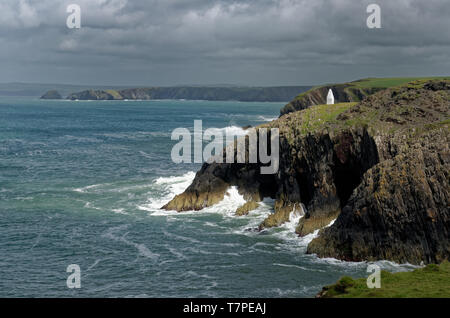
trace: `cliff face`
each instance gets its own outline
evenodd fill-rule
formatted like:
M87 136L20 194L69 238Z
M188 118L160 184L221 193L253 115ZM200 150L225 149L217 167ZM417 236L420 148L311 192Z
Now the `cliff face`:
M450 211L449 207L450 189L449 111L450 105L450 84L445 81L425 84L422 88L411 87L404 89L388 90L369 98L347 114L341 114L340 117L353 116L364 107L374 107L374 112L380 112L380 121L375 124L377 145L381 158L381 163L369 169L347 203L343 207L342 212L333 225L323 230L318 238L312 241L308 247L308 253L315 253L322 257L332 257L354 261L384 259L419 264L422 260L426 263L439 262L450 257ZM391 133L382 130L384 121L399 128Z
M332 226L321 231L319 237L311 242L308 248L309 253L348 260L383 259L414 263L439 261L450 256L449 231L449 164L448 129L450 110L450 81L422 81L382 91L366 98L359 104L354 103L315 106L304 110L287 114L275 121L261 126L269 128L276 127L280 129L280 168L276 175L260 175L258 164L204 164L190 187L166 205L165 209L183 211L201 209L219 202L229 186L236 186L248 201L259 201L266 195L276 199L274 212L260 225L260 229L279 225L288 220L292 211L303 211L302 205L306 207L306 213L299 223L297 233L302 236L321 228L338 218Z
M322 257L334 257L347 260L365 260L388 259L401 263L408 262L417 264L422 261L430 263L441 262L450 256L450 235L449 188L449 171L450 163L448 134L438 129L422 136L417 140L410 143L409 147L391 159L385 161L369 170L333 225L323 230L319 237L311 242L308 248L308 253L316 253Z

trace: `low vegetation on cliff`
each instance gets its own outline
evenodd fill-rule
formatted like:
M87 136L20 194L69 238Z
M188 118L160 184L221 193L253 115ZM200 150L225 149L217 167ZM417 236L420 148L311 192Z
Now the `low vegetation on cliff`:
M366 278L354 279L347 276L342 278L335 284L324 287L322 291L318 294L318 297L325 298L450 298L450 263L446 261L438 265L434 264L430 264L422 268L409 272L392 273L385 271L381 271L381 288L368 289L367 285Z
M424 81L440 79L442 80L449 79L448 77L436 77L432 78L368 78L346 83L316 86L309 90L300 94L280 110L280 115L282 115L308 108L312 105L326 104L326 95L329 89L332 89L337 103L354 102L359 102L368 96L385 89L406 84L415 81Z

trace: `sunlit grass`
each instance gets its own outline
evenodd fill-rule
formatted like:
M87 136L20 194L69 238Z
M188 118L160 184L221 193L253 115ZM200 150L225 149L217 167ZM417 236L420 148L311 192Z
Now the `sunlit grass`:
M302 112L302 117L299 123L301 133L306 134L317 130L324 127L328 124L333 122L337 116L351 107L357 104L355 101L350 103L341 103L329 105L318 105L310 107Z
M366 278L354 279L347 277L343 277L335 284L326 287L327 291L325 297L352 298L366 298L370 297L383 298L414 298L418 297L423 298L428 297L439 298L443 297L450 298L450 263L446 261L439 265L431 264L419 269L409 272L392 273L385 271L381 271L381 288L368 289L367 285Z

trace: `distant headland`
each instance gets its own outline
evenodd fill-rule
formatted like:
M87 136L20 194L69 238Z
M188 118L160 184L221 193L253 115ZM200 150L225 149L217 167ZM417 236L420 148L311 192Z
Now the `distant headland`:
M290 86L268 87L209 87L182 86L178 87L160 87L138 88L114 89L89 89L69 94L65 99L72 100L166 100L170 99L177 100L201 100L224 101L264 102L286 102L293 99L300 93L307 91L312 86ZM55 90L50 90L40 97L43 99L62 99L63 97Z

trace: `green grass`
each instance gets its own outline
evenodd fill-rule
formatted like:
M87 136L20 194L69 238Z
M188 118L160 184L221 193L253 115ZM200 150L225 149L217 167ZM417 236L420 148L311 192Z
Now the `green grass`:
M303 111L302 112L302 118L300 122L300 132L303 134L311 133L320 129L325 128L329 124L334 122L337 116L358 103L353 102L349 103L341 103L330 105L325 104L323 105L318 105L310 107Z
M434 79L445 79L449 80L450 77L399 77L395 78L369 78L357 80L351 82L345 83L338 83L334 84L318 85L313 87L309 90L300 94L295 98L296 100L300 99L307 94L314 90L322 87L329 86L349 85L348 89L349 88L359 88L363 89L368 88L377 88L382 89L389 88L406 84L411 82L418 81L419 83L428 81Z
M408 83L390 88L391 92L395 97L396 104L389 107L376 107L355 101L330 105L323 104L319 105L314 105L304 109L287 113L278 120L270 124L261 125L267 127L271 126L280 128L280 133L290 141L302 136L319 132L325 132L332 135L345 129L360 128L366 128L369 132L374 134L382 132L391 134L402 130L406 139L418 137L422 133L434 129L448 127L448 116L441 113L435 123L431 124L423 116L422 104L412 103L416 98L422 98L422 88L430 80L424 79L412 81L402 78ZM435 101L442 103L449 97L446 92L442 91L434 94ZM388 97L380 95L379 100L374 100L371 104L382 103ZM400 81L394 82L391 78L390 85L398 84ZM412 125L414 126L414 130L410 131ZM424 100L425 104L429 102Z
M362 88L388 88L405 84L410 82L419 80L422 81L426 81L434 79L450 79L450 77L401 77L397 78L371 78L363 79L355 81L348 83L357 87Z
M341 298L420 298L442 298L440 297L450 298L450 263L446 261L439 265L431 264L423 268L408 272L391 273L386 271L381 271L381 288L370 289L367 287L366 278L354 279L347 276L340 279L336 284L325 287L326 291L324 297Z
M278 119L272 122L264 124L258 126L258 128L280 128L280 134L284 136L290 143L296 138L324 130L333 130L337 129L336 127L342 126L342 122L338 121L336 117L357 104L356 102L350 102L348 103L341 103L330 105L325 104L312 106L301 111L290 113L283 119Z
M110 89L104 91L107 93L108 93L116 99L122 99L122 97L119 93L118 91Z

